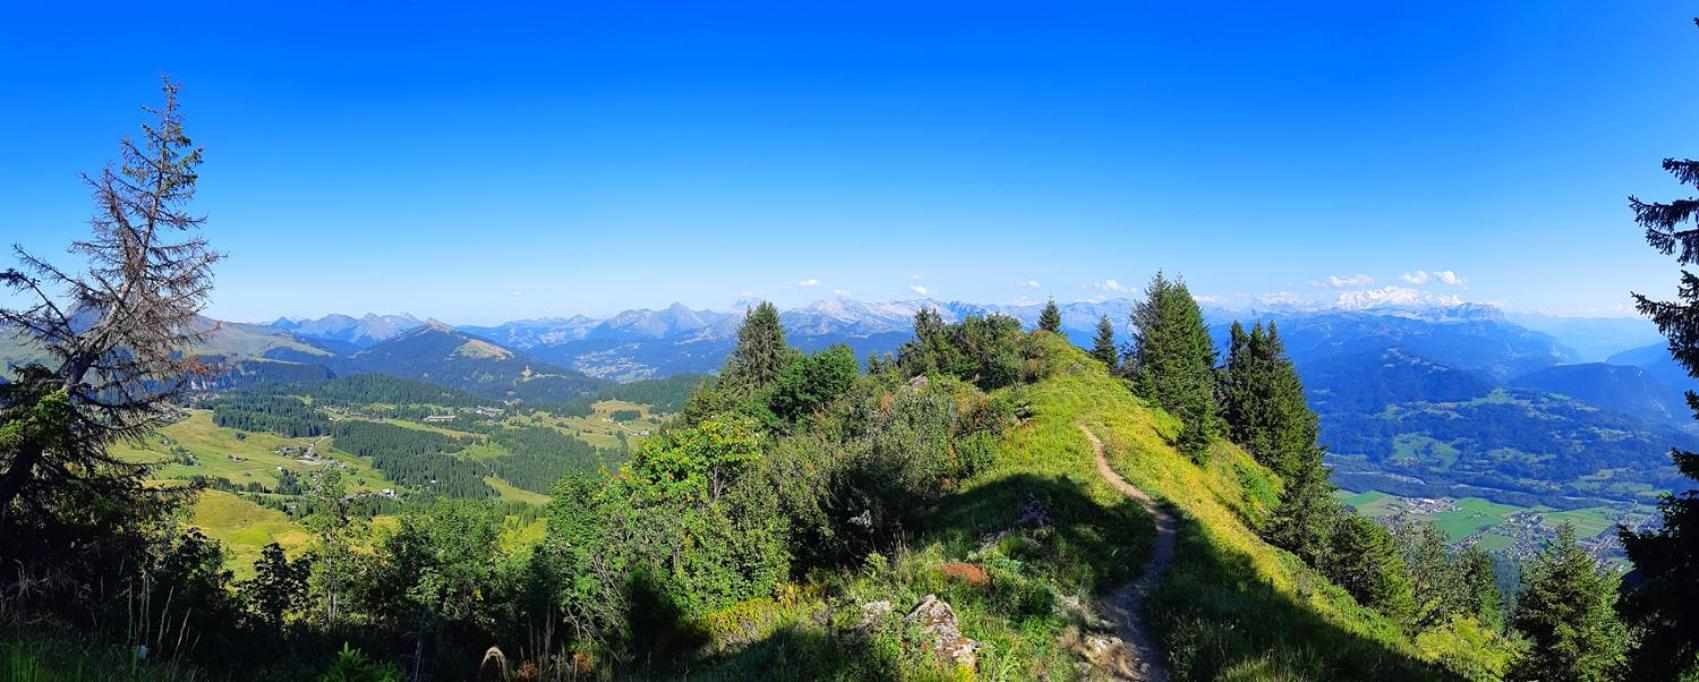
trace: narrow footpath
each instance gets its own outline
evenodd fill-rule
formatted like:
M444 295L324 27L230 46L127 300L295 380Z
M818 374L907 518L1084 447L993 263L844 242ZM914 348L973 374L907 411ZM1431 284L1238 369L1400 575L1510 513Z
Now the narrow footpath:
M1117 634L1131 650L1131 670L1120 676L1140 682L1166 682L1168 676L1162 653L1142 618L1142 611L1146 598L1157 586L1172 560L1175 549L1176 523L1172 515L1143 491L1127 482L1111 468L1105 456L1103 444L1089 428L1079 425L1094 451L1098 473L1121 493L1142 505L1155 521L1156 535L1153 550L1140 577L1116 589L1100 606L1107 618L1117 624Z

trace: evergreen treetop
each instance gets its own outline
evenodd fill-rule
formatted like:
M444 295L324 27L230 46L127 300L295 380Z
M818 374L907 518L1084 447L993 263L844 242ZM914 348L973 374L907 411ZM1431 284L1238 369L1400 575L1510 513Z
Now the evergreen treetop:
M749 311L739 329L737 347L725 366L723 383L734 390L747 393L769 386L778 378L788 359L789 351L777 308L770 302L763 301Z
M1092 351L1092 355L1104 363L1112 374L1118 372L1120 351L1116 345L1113 325L1107 315L1102 315L1098 322Z
M1131 319L1136 330L1131 372L1136 391L1181 419L1184 427L1178 443L1187 453L1198 457L1220 431L1215 394L1215 369L1216 353L1198 306L1183 281L1171 280L1159 272L1147 287L1145 299L1136 305Z
M1530 642L1530 649L1514 663L1506 678L1516 680L1574 680L1580 682L1603 682L1620 678L1628 634L1612 609L1618 580L1599 566L1576 540L1573 525L1566 523L1558 529L1556 539L1537 555L1527 570L1525 586L1519 597L1513 624Z
M1258 460L1289 479L1298 478L1300 469L1319 464L1320 455L1318 419L1308 405L1300 376L1285 352L1276 327L1271 323L1266 331L1259 322L1247 334L1240 323L1235 322L1230 331L1230 349L1221 394L1223 414L1231 439L1243 446Z
M1038 319L1038 329L1054 333L1061 333L1062 329L1062 321L1058 306L1055 301L1054 297L1051 297L1042 311Z

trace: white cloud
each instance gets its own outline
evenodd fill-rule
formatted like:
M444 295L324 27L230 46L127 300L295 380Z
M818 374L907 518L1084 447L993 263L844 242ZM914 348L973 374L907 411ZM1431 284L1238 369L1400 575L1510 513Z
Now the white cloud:
M911 274L910 279L914 281L919 281L923 279L922 275L918 274Z
M909 286L910 291L921 296L927 296L930 292L927 287L918 284L914 284Z
M1356 288L1365 287L1374 284L1373 278L1366 274L1359 273L1342 276L1338 275L1329 276L1326 280L1313 282L1311 284L1317 286L1325 286L1337 289Z
M1462 287L1467 285L1467 280L1450 270L1436 271L1428 271L1418 270L1413 272L1401 275L1400 279L1405 283L1418 286L1426 284L1431 281L1435 281L1452 286Z
M819 285L820 281L814 278L808 278L795 283L798 287L809 288L815 287Z
M1454 295L1442 295L1410 288L1390 285L1377 289L1341 292L1336 303L1336 307L1348 309L1360 309L1393 306L1452 306L1461 304L1462 300Z
M1253 301L1256 305L1265 306L1296 305L1303 302L1303 297L1296 293L1284 291L1277 291L1260 294L1253 297Z
M522 296L522 292L515 290L510 292L510 297L518 297Z
M840 289L834 289L833 292L834 296L845 297L851 296L849 290L838 288Z
M1094 282L1086 285L1088 288L1100 291L1121 293L1131 291L1131 289L1125 287L1115 279L1106 279L1099 282Z
M1035 280L1017 281L1016 286L1023 289L1037 289L1041 288L1041 283Z

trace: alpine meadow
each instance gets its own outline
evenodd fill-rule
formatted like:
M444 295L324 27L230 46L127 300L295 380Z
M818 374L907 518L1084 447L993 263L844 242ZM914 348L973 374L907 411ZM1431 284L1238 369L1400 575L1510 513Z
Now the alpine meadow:
M1699 7L1658 0L1630 5L1028 5L562 4L29 7L0 30L12 144L0 158L0 399L0 680L49 681L1051 680L1699 681L1699 160L1699 96L1681 87L1699 65Z

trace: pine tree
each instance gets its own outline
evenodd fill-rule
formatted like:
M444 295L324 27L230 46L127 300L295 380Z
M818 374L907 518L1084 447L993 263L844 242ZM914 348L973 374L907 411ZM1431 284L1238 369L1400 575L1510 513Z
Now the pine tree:
M1454 614L1468 610L1469 602L1461 564L1453 560L1443 532L1433 522L1418 522L1405 518L1395 525L1393 535L1402 552L1411 579L1416 608L1414 624L1419 629L1426 629L1447 621Z
M1092 351L1092 355L1105 364L1112 375L1118 372L1120 352L1115 341L1113 325L1107 315L1101 315L1097 325L1097 330Z
M1628 635L1612 608L1618 580L1601 568L1576 540L1573 526L1566 523L1558 529L1557 539L1535 558L1526 575L1526 585L1519 598L1512 625L1530 641L1530 648L1513 664L1506 679L1535 681L1570 680L1581 682L1601 682L1620 679Z
M178 400L193 380L215 372L188 350L212 331L199 316L211 290L211 267L221 258L199 234L205 219L190 212L203 152L185 134L174 81L164 80L164 107L144 109L156 119L143 127L141 141L122 140L119 166L83 178L96 199L90 237L72 243L70 252L87 257L87 271L74 272L15 248L21 268L0 271L0 281L20 308L0 307L0 328L38 345L50 362L19 367L15 381L0 390L0 574L14 569L25 553L83 546L74 536L91 532L106 540L167 510L184 490L143 484L147 466L112 456L107 448L117 441L143 437L178 410Z
M1330 541L1343 510L1333 495L1335 488L1329 479L1327 470L1319 465L1319 457L1316 465L1302 469L1296 476L1288 479L1268 535L1272 543L1292 552L1312 566L1324 566L1329 559Z
M1617 532L1640 580L1635 588L1623 596L1618 608L1635 631L1637 643L1631 656L1633 676L1638 679L1673 679L1696 670L1699 657L1699 494L1690 491L1675 495L1666 495L1660 503L1661 527L1636 532L1620 526ZM1648 203L1631 196L1629 200L1637 224L1644 229L1646 242L1664 255L1675 255L1679 266L1699 265L1699 196L1663 203ZM1699 377L1699 276L1684 270L1680 274L1677 301L1660 301L1634 293L1639 312L1650 317L1668 339L1671 354L1693 376ZM1699 187L1699 160L1666 158L1662 167L1684 185ZM1699 481L1699 453L1674 449L1670 455L1683 475ZM1690 407L1699 418L1699 396L1689 390L1686 395Z
M777 308L770 302L764 301L749 311L739 329L737 347L727 363L722 384L735 392L750 393L771 385L777 378L789 359L789 351Z
M1466 603L1465 607L1481 625L1495 631L1502 630L1504 619L1504 598L1492 556L1477 546L1470 546L1462 552L1459 561Z
M1298 478L1303 467L1319 466L1318 419L1307 403L1301 379L1285 352L1276 327L1271 324L1265 332L1260 322L1247 334L1236 321L1230 331L1230 352L1222 383L1222 411L1231 439L1243 446L1258 460L1288 479Z
M1413 620L1415 607L1408 571L1388 532L1375 521L1356 513L1340 516L1340 523L1330 539L1331 550L1326 572L1331 580L1349 593L1361 604L1376 609L1396 622L1407 624Z
M1045 331L1060 334L1062 330L1062 321L1060 312L1053 297L1051 297L1042 311L1038 319L1038 329Z
M1135 390L1181 420L1183 427L1177 444L1195 458L1201 456L1220 429L1215 398L1215 351L1197 304L1182 281L1171 281L1159 272L1146 289L1146 299L1138 303L1131 319L1136 329L1132 373Z

